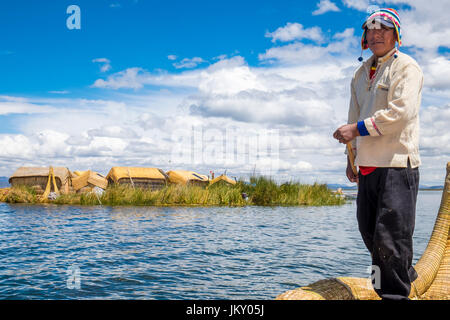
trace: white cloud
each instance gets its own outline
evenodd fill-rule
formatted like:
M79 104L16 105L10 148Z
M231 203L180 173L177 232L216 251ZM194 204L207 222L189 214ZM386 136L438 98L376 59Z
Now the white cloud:
M227 55L225 54L224 54L211 58L214 60L223 60L227 58Z
M177 58L177 56L175 55L169 55L166 57L170 60L176 60Z
M128 139L133 138L137 138L139 137L133 129L129 128L123 128L119 126L115 125L116 126L104 126L100 128L92 129L88 130L87 133L90 137L99 137L120 138L126 138Z
M448 1L438 0L391 0L387 1L383 0L373 0L369 2L368 0L342 0L345 6L365 12L372 7L378 6L383 7L394 7L406 4L411 8L398 8L398 12L400 17L403 40L404 45L421 49L436 51L439 46L450 48L450 21L444 13L448 7Z
M198 66L200 64L207 62L200 57L195 57L193 58L185 58L183 59L179 62L173 64L174 67L178 69L183 68L194 68Z
M299 172L306 171L310 171L313 167L311 164L311 163L304 161L299 161L297 162L292 164L290 168L288 169L292 169L294 171Z
M426 62L422 63L422 67L424 74L425 82L426 86L436 89L441 89L448 90L450 87L450 60L444 56L437 56L433 58L429 58Z
M59 90L55 90L53 91L49 91L49 93L56 94L69 94L70 92L71 91L65 90L61 90L57 91Z
M407 3L412 7L411 10L399 10L399 13L402 24L403 41L405 45L435 51L440 46L450 48L450 22L444 13L448 8L448 4L446 1L436 0L412 0ZM395 0L389 2L396 4L404 3L404 1L399 1Z
M106 80L102 79L97 79L91 87L98 88L105 88L117 90L118 89L133 89L137 90L142 88L146 85L171 86L174 87L196 87L197 85L202 71L194 70L185 71L181 74L173 74L160 70L157 72L152 73L142 68L132 67L108 76Z
M205 86L213 86L209 74L214 73L219 74L225 70L230 69L237 69L246 64L243 58L239 56L235 56L229 59L223 59L207 67L206 69L185 71L180 74L171 74L167 72L151 73L141 68L130 68L108 76L106 80L102 79L97 79L92 86L98 88L121 89L140 89L147 85L157 85L162 86L202 88ZM224 79L230 85L237 87L243 83L237 83L232 79ZM220 87L214 90L221 90Z
M101 72L106 72L110 70L111 68L110 60L106 58L95 58L97 59L93 59L92 62L97 63L101 63L102 65L100 69Z
M421 109L420 116L420 120L422 129L421 140L421 147L427 150L427 153L440 154L445 154L450 158L450 132L448 128L450 121L450 104L442 106L429 106Z
M93 59L93 62L108 63L110 63L110 60L106 58L96 58L98 59Z
M22 123L25 136L17 137L10 135L1 139L8 144L13 139L19 140L21 148L28 149L15 164L33 163L38 165L63 163L71 168L91 168L105 173L113 165L131 165L160 166L167 170L171 168L191 168L207 174L210 169L222 171L228 169L230 174L238 175L251 173L256 166L257 173L266 174L280 173L280 177L296 173L302 174L305 180L316 181L314 170L321 169L310 164L318 162L306 154L311 152L311 142L327 141L299 129L294 136L285 129L315 126L321 131L328 123L338 109L337 102L347 100L336 96L342 89L321 81L331 81L319 71L324 66L300 66L296 68L249 67L242 57L236 56L228 59L223 59L201 70L185 71L179 74L153 74L141 69L132 76L126 71L111 75L103 84L108 88L135 87L141 88L150 83L168 84L175 86L195 85L197 90L183 99L173 100L155 99L154 92L150 96L120 95L127 103L100 100L46 99L47 104L63 106L60 110L44 117L33 116ZM255 144L250 141L268 141L264 137L271 128L279 128L280 152L275 149L268 152L255 152L250 150ZM244 149L238 152L220 148L230 140L223 130L236 129L232 139L245 140ZM149 113L152 104L160 105L162 101L164 109L170 109L170 105L178 105L178 113L164 114ZM34 136L34 132L39 132L55 123L65 123L57 129L60 134L52 133L40 139ZM196 151L197 146L191 145L191 138L204 136L203 149ZM14 156L0 152L0 166L4 159ZM334 76L345 77L335 65ZM202 135L193 134L192 127L201 129ZM43 143L48 145L46 153L40 150ZM199 112L195 112L195 105L203 107ZM337 144L337 154L342 155L341 149ZM27 103L43 102L42 98ZM189 156L177 155L176 150ZM185 139L180 146L177 139ZM22 101L13 96L10 100ZM343 103L339 108L346 110ZM161 91L161 97L168 95ZM211 142L207 137L217 139Z
M338 104L336 99L327 100L327 94L316 95L308 93L312 102L306 101L304 107L299 100L306 94L293 90L290 97L288 90L282 91L278 101L276 92L272 95L267 91L254 92L250 91L243 95L232 93L221 98L217 104L221 109L221 104L229 103L229 110L219 109L213 104L211 111L223 110L224 116L208 114L206 119L203 115L190 114L186 112L164 116L145 112L145 106L137 108L113 102L90 102L90 110L83 110L76 113L77 106L72 110L65 109L52 114L50 118L46 115L33 115L32 122L24 121L29 131L24 134L0 135L0 166L5 165L10 168L10 172L1 171L0 175L10 175L15 168L10 165L12 158L17 167L21 165L63 165L73 169L92 169L106 174L110 167L117 165L156 166L167 170L175 168L193 169L205 174L212 170L223 172L227 168L230 175L249 175L256 168L257 173L276 176L280 180L296 176L301 177L302 182L311 183L316 181L346 183L343 173L345 168L344 147L336 142L331 136L334 127L341 123L339 119L333 119L333 115L345 117L348 95L344 93ZM449 106L423 108L421 112L421 148L427 170L421 179L423 184L441 184L438 173L443 170L442 159L450 156L450 143L446 128L450 120ZM278 135L278 148L271 149L269 153L259 150L259 157L252 148L259 141L267 141L266 135L274 129ZM300 117L311 117L308 121L289 122L288 118L280 125L280 118L291 115L294 120ZM241 121L233 115L234 111L240 117L239 112L246 112L248 119ZM343 89L335 88L328 92L334 95L345 90L346 85L342 84ZM240 139L245 144L239 153L234 149ZM326 91L327 85L318 78L316 85ZM321 101L326 101L323 109L315 104ZM286 76L289 71L280 69L276 71ZM48 129L49 123L64 124ZM257 78L265 74L260 70L256 70ZM282 87L288 83L283 81L276 86ZM232 101L238 98L244 99L240 101ZM227 135L227 129L233 134ZM245 108L238 108L245 103Z
M335 56L345 56L354 51L357 47L359 43L359 38L354 35L354 29L350 28L340 33L336 33L331 41L326 46L322 46L311 44L306 44L302 42L295 42L282 46L269 48L265 53L259 55L259 59L263 62L267 63L274 62L285 64L306 64L315 61L333 61Z
M147 72L140 68L130 68L119 72L112 75L108 76L107 80L99 79L95 81L92 87L103 88L108 88L115 89L124 88L139 89L143 87L143 83L142 79L144 79Z
M340 10L336 5L335 3L330 1L331 0L320 0L320 1L317 5L317 9L311 13L313 14L311 15L320 15L330 11L335 12L339 12Z
M12 159L21 158L29 158L33 155L33 151L34 147L33 145L26 136L21 134L11 135L6 135L2 134L4 135L0 135L0 159L5 159L5 162L10 164ZM14 168L10 168L11 171L16 169ZM12 172L8 172L8 174L12 174Z
M370 5L369 0L342 0L343 4L348 7L351 8L362 11L366 11L369 6Z
M256 168L256 173L271 174L285 181L298 176L305 183L315 182L346 183L344 147L332 138L333 131L347 120L350 78L358 66L359 36L350 28L325 38L320 29L306 28L288 24L270 34L273 42L291 42L271 47L259 55L260 66L249 66L242 56L229 57L222 55L212 59L213 63L199 68L172 73L167 71L149 71L139 67L131 68L97 79L91 87L116 90L134 88L134 92L104 91L105 98L97 100L62 98L29 98L0 96L0 109L7 115L13 110L24 112L18 125L21 134L0 135L0 175L10 175L15 168L11 168L12 159L15 165L63 165L73 169L93 169L105 174L114 165L157 166L166 170L176 168L193 169L205 174L212 170L222 172L227 168L230 175L249 175ZM424 165L421 174L421 184L442 184L442 172L450 155L450 142L447 127L450 122L449 105L450 94L448 76L449 61L445 55L439 55L434 47L429 49L424 45L414 53L425 73L424 100L420 115L421 123L421 154ZM254 151L255 141L270 142L268 132L276 132L278 144L272 149ZM193 58L183 62L201 63ZM245 146L237 151L230 146ZM432 15L421 23L429 23ZM301 43L306 39L317 43ZM39 112L28 117L27 112ZM98 63L110 63L105 60Z
M309 100L299 101L282 96L274 98L262 97L258 100L255 93L249 92L247 99L244 93L237 96L226 97L214 96L204 100L200 106L194 105L191 106L191 112L206 117L228 117L241 122L256 122L292 125L297 125L301 126L310 123L313 125L323 125L326 120L323 115L332 111L331 107L327 103L322 103L316 100ZM240 108L241 105L246 105L245 109Z
M286 42L294 40L298 40L307 39L312 40L320 43L323 39L321 28L318 27L304 28L302 24L296 23L292 23L288 22L285 27L280 27L273 32L266 32L265 37L272 38L272 42L280 41L282 42Z
M9 96L0 96L0 115L19 114L30 114L47 113L51 113L56 109L53 107L48 105L36 104L31 103L25 98L20 98Z
M94 86L113 89L124 88L144 88L149 84L161 85L176 88L196 88L184 97L177 100L163 100L163 96L172 95L173 89L167 93L161 92L161 98L155 99L155 93L135 95L118 95L117 98L128 102L57 99L52 100L64 108L46 117L35 117L24 120L22 129L28 133L22 144L24 148L34 147L16 164L47 161L56 164L65 158L65 165L73 168L82 166L103 172L113 165L133 165L160 166L166 169L177 167L194 169L206 173L210 170L229 170L230 174L250 174L256 166L257 172L263 174L277 174L282 178L297 173L314 183L321 168L320 163L313 158L320 152L325 162L342 155L342 148L330 139L326 128L332 123L339 123L339 110L346 112L347 99L344 81L334 81L349 77L349 71L342 72L342 65L328 64L331 75L322 73L323 65L299 65L295 67L250 67L240 55L228 59L224 57L206 68L173 74L165 72L152 73L140 68L127 69L96 81ZM61 136L53 141L47 139L45 143L56 146L63 153L53 157L51 151L42 156L39 146L44 142L33 137L33 132L39 132L53 123L64 123L65 127L58 127ZM273 129L279 130L279 150L252 152L253 141L267 141L266 133ZM224 131L236 129L233 140L245 140L244 149L239 152L221 148L230 139ZM204 136L203 149L197 152L198 146L191 144L191 138ZM172 108L172 113L149 112L153 105L160 105L164 104L161 110ZM350 34L347 30L336 38L346 38ZM198 136L193 129L200 127L202 134ZM311 130L323 133L311 136ZM294 134L288 128L299 128ZM0 150L0 166L4 158ZM319 151L315 143L322 144ZM181 146L176 140L182 139ZM61 148L61 140L66 148ZM51 104L52 98L45 102ZM178 109L175 114L174 104ZM14 139L10 136L3 139Z
M429 106L425 108L421 108L420 115L420 124L421 128L420 137L420 147L422 164L420 168L420 174L421 184L428 185L442 185L445 174L446 163L450 161L450 132L448 129L448 125L450 122L450 104L446 104L441 106Z

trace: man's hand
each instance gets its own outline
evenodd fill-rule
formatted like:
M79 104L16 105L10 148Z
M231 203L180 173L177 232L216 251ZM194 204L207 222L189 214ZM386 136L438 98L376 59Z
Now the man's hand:
M340 143L346 144L354 139L355 137L360 135L357 127L357 123L353 123L355 124L350 124L344 125L339 128L334 132L333 137L338 140L339 140Z
M346 174L349 181L354 183L354 182L358 183L359 181L358 175L355 175L352 168L349 158L347 156L348 162L347 160L347 165Z

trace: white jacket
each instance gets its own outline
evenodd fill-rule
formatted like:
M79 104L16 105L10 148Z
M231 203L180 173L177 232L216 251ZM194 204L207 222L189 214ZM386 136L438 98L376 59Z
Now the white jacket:
M348 119L349 124L363 120L369 135L365 136L358 136L352 143L356 157L354 165L363 166L388 167L407 167L407 162L409 157L412 168L418 167L421 163L419 152L419 110L421 102L421 95L423 84L423 73L415 60L404 53L397 52L397 59L393 56L395 48L390 52L378 60L377 70L373 79L369 81L369 74L373 61L378 57L374 55L362 64L354 74L351 84L351 98Z

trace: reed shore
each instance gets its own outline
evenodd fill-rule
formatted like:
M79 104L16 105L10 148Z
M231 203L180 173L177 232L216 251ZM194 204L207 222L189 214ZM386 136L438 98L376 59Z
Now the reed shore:
M189 185L174 185L170 184L158 190L135 188L129 185L111 185L100 194L92 192L86 193L76 193L61 195L54 200L44 201L55 204L80 205L133 206L245 206L249 205L262 206L310 206L341 205L345 203L345 199L337 195L324 184L317 183L310 185L293 182L279 184L268 177L251 177L249 182L239 181L233 186L223 184L215 185L205 188ZM41 203L40 197L31 187L19 186L3 190L0 194L0 201L10 203L27 203L34 204Z

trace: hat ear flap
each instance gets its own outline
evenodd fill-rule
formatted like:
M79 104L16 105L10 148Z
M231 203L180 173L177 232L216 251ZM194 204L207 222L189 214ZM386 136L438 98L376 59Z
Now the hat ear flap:
M396 36L396 40L398 43L399 48L402 44L401 35L399 31L399 29L395 23L394 24L395 28L394 28Z
M367 32L367 28L364 28L364 29L361 40L361 44L362 50L368 49L368 44L366 36Z

